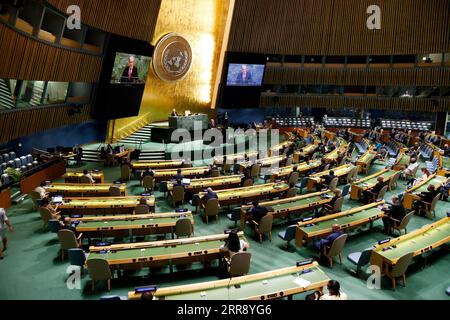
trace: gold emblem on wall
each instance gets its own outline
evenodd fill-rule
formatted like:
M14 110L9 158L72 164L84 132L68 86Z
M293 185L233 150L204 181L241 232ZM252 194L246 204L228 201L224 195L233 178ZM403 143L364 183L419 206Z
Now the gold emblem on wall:
M184 78L190 70L192 63L192 50L190 44L184 37L177 33L169 33L161 38L156 45L153 57L153 67L156 74L162 81L171 82L178 81Z

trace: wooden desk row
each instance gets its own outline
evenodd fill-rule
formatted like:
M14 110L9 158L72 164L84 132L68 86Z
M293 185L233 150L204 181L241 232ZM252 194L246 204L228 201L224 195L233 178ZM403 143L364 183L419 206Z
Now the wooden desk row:
M66 172L62 177L65 181L67 183L80 183L81 177L83 177L85 173L81 172L72 171L70 172ZM103 184L104 182L104 173L101 171L91 171L89 172L96 184Z
M438 221L411 232L407 234L391 240L386 243L376 245L371 257L371 265L378 265L383 272L386 265L391 266L396 264L399 258L408 253L412 252L415 257L431 251L445 244L450 242L450 218L446 217Z
M296 244L299 248L303 246L303 240L307 243L312 241L315 238L323 238L332 233L332 227L335 223L340 226L342 230L350 230L369 223L372 224L375 220L383 218L385 216L384 212L377 207L384 205L384 201L379 202L373 203L338 213L329 215L303 222L298 222L296 233Z
M320 159L311 161L307 162L304 162L294 165L279 168L271 170L266 176L266 180L270 179L273 183L276 180L287 180L290 174L294 172L294 169L302 175L314 170L320 167L321 163Z
M307 187L308 191L312 191L314 189L315 185L322 182L324 180L321 177L329 174L331 170L335 171L334 172L334 175L339 178L344 178L354 170L352 169L356 169L357 167L352 164L347 164L342 166L332 169L320 172L309 176L308 178Z
M58 210L61 210L62 214L67 215L75 214L92 215L102 215L125 214L132 214L135 208L139 203L141 196L128 196L124 197L103 197L81 198L63 198L63 201L60 205ZM147 196L146 199L151 212L155 212L155 196Z
M208 263L221 257L220 249L228 237L227 233L200 237L187 238L171 240L122 244L118 244L107 246L90 246L87 260L99 258L107 261L110 268L119 270L128 269L140 269L146 267L153 267L170 266L195 262ZM245 239L243 232L237 233L241 239Z
M154 170L155 169L173 169L185 167L192 167L192 164L186 164L184 161L180 160L174 160L158 161L160 160L151 161L145 160L147 161L140 161L132 162L131 165L131 170L136 171L150 169Z
M436 190L442 186L448 179L445 177L434 174L435 175L432 175L427 179L421 182L415 186L407 190L404 196L404 207L407 209L412 209L413 207L413 202L419 198L416 194L427 191L428 186L433 184L436 188Z
M266 167L274 167L279 168L277 167L281 167L284 165L282 164L286 162L286 157L282 156L275 156L277 157L272 157L261 159L256 159L240 163L239 168L240 172L244 172L245 169L250 167L254 164L259 164L261 168Z
M294 215L305 212L311 212L322 207L324 205L330 203L333 196L331 192L328 189L327 191L319 192L288 198L271 201L260 203L261 206L265 207L269 207L274 210L270 213L276 218L282 218L286 217L290 219ZM242 205L241 208L241 214L240 221L241 229L244 229L245 225L245 220L247 212L252 206L248 205Z
M47 191L52 195L72 196L73 197L78 196L82 197L87 196L103 196L105 197L110 196L110 188L114 186L119 188L122 196L126 196L126 184L86 184L76 183L72 184L68 183L54 183L49 185Z
M185 190L191 193L197 193L201 192L210 187L216 190L220 190L233 188L241 186L241 175L232 175L230 176L224 176L211 178L195 179L190 180L190 183L184 185ZM171 181L166 183L166 187L165 189L169 192L172 192L174 183Z
M154 294L155 299L160 300L237 300L266 300L279 299L284 297L288 297L305 292L318 290L322 291L330 279L320 268L317 262L313 262L302 266L288 267L270 271L227 279L206 282L165 288L158 288ZM128 300L140 300L141 294L131 290L128 294Z
M181 219L187 218L191 220L192 227L194 224L194 220L191 212L179 212L137 215L111 216L100 216L90 217L74 218L71 220L80 222L76 226L76 231L83 234L86 238L97 237L102 237L129 236L171 233L173 238L177 221Z
M397 174L399 173L399 171L384 169L372 175L354 182L351 187L351 194L350 196L352 200L359 200L363 192L372 188L377 184L378 177L383 176L385 184L388 184L391 179Z
M249 202L275 198L278 197L287 191L289 188L288 184L281 182L283 183L273 183L263 184L246 187L231 189L220 190L216 192L221 206L240 204L249 203ZM206 192L200 192L199 195L200 201L204 204L202 200Z
M295 152L294 155L293 159L295 163L299 163L301 157L307 157L311 155L317 150L318 146L317 144L311 144L304 147L303 147L301 152L299 151Z
M377 154L377 153L373 148L369 148L369 150L365 153L356 161L356 165L359 167L359 171L367 173L370 168L370 166L372 163Z
M238 163L244 161L245 161L246 157L251 158L255 158L259 155L257 151L253 151L251 152L245 153L245 152L234 154L226 154L219 156L214 157L213 160L215 165L223 165L223 160L225 156L226 158L226 162L230 164Z

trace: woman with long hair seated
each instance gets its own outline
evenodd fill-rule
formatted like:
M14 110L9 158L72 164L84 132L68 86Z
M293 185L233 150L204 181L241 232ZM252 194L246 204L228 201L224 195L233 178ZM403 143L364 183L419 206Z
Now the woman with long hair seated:
M220 251L227 254L231 260L232 256L239 252L247 251L247 249L251 246L244 240L240 239L236 231L232 230L229 234L228 238L225 242L225 244L220 247Z

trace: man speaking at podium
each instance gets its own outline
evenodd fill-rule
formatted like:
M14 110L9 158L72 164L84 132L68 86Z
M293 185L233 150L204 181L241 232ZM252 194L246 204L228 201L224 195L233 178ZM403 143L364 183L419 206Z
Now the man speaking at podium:
M128 61L129 65L124 69L122 76L120 80L123 83L133 83L138 81L138 71L136 66L135 65L135 58L134 56L130 56Z

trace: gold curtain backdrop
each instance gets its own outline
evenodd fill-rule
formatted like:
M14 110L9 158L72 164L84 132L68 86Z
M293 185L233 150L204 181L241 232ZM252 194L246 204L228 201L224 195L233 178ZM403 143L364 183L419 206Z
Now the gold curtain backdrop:
M227 18L229 12L230 0L162 0L159 14L153 39L151 43L155 46L160 38L169 33L174 32L179 33L188 40L192 48L193 56L191 69L185 78L177 82L171 83L164 82L157 77L151 66L148 76L139 115L140 116L115 120L114 127L110 122L109 138L113 134L117 140L117 132L126 127L135 123L140 123L139 119L145 117L148 122L167 121L172 109L176 108L179 113L189 109L192 113L201 112L214 116L211 107L214 83L217 72L220 68L219 61Z

